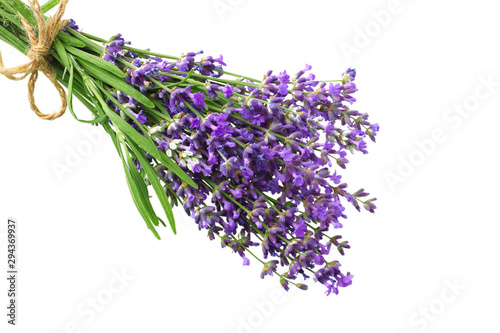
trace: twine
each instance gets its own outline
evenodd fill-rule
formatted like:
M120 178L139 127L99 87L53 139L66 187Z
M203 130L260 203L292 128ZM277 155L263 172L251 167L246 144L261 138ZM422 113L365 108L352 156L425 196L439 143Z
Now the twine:
M37 0L29 0L28 3L32 9L38 25L38 38L35 34L33 29L23 17L19 14L22 23L29 39L31 47L27 54L30 61L25 64L9 68L4 67L2 56L0 51L0 74L2 74L11 80L17 81L25 79L29 74L30 76L28 83L28 97L31 108L39 118L47 120L54 120L60 117L65 113L67 106L67 99L66 94L62 86L57 80L56 76L50 68L47 59L50 53L50 49L56 37L59 33L70 21L61 19L69 0L62 0L54 16L45 22L40 4ZM62 102L59 110L51 114L45 114L40 111L35 102L34 91L38 76L40 70L52 83L59 93Z

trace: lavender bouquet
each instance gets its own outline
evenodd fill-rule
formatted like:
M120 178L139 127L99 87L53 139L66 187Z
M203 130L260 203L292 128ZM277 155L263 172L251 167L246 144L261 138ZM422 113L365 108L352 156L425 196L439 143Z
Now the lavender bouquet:
M38 55L45 54L43 73L51 75L67 88L67 107L76 120L101 126L109 135L123 163L127 182L134 202L151 232L160 240L156 227L166 224L155 211L150 201L150 187L154 191L164 211L167 221L175 234L176 230L172 206L180 205L201 229L207 230L210 240L218 239L223 247L228 247L241 256L244 265L249 265L251 256L263 265L261 276L277 274L284 289L289 290L290 284L304 290L308 287L297 279L310 277L326 286L326 294L338 293L338 288L351 285L353 275L343 272L336 257L351 246L334 231L342 227L342 219L346 218L344 205L350 203L360 212L361 206L373 213L376 207L363 188L351 193L333 166L346 167L348 153L367 152L366 137L374 141L379 125L370 123L367 115L351 109L356 90L354 69L348 69L338 80L318 82L309 65L292 76L285 71L278 74L268 71L261 80L225 71L223 57L202 56L203 52L192 52L176 57L134 48L119 35L104 39L82 32L73 20L64 23L65 28L50 37L44 24L48 19L42 14L59 4L60 0L52 0L40 7L37 1L29 1L29 7L18 0L0 0L0 38L20 51L29 55L43 36L50 42ZM75 96L93 115L91 120L79 120L73 110L72 100ZM29 83L37 80L32 58L31 68L21 73L34 76ZM62 112L55 116L42 115L33 103L32 108L46 119L56 119L66 108L63 101ZM12 76L1 62L0 73ZM55 15L60 20L64 7Z

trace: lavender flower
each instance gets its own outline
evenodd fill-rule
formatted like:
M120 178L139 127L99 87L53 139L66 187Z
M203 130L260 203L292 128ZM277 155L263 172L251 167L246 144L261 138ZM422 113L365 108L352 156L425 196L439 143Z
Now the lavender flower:
M368 116L350 108L354 101L356 71L350 68L341 75L341 79L330 83L317 81L308 64L291 77L286 70L276 75L270 70L259 80L224 72L224 57L201 56L203 52L189 52L178 57L164 56L145 50L135 49L120 35L113 36L102 48L102 39L81 33L73 19L64 31L72 37L73 46L55 50L57 57L52 64L59 80L69 86L69 77L73 78L74 88L67 93L78 98L94 113L94 123L100 123L110 136L124 165L125 173L134 201L150 230L159 238L156 227L165 223L155 213L149 199L148 186L152 187L160 200L168 221L175 233L175 221L171 206L181 206L201 230L205 230L211 240L219 239L222 247L229 248L241 257L244 265L249 265L251 256L263 265L261 277L278 275L281 286L287 291L291 285L306 291L308 286L296 280L309 278L324 285L328 296L352 284L353 275L342 272L338 257L351 247L347 241L339 242L341 235L329 236L332 231L342 228L349 204L359 211L361 207L373 213L376 208L374 198L366 199L369 194L362 189L351 192L334 165L346 169L349 153L367 153L367 138L374 142L380 125L368 122ZM15 34L4 39L17 43L27 43L15 26ZM8 24L7 20L0 14L0 23ZM57 40L65 44L65 37Z

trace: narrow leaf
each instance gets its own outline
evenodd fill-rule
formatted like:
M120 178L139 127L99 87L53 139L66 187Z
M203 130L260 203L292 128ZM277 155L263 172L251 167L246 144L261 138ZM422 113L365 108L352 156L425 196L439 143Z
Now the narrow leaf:
M120 78L125 78L126 74L121 70L113 64L99 57L90 54L77 48L71 46L65 45L66 50L73 55L78 58L94 65L98 67L111 73Z
M104 52L104 48L86 37L70 28L66 28L74 38L79 40L80 41L85 44L86 47L95 52L98 54L102 54Z
M72 65L69 66L70 77L68 83L68 87L67 85L68 90L67 94L68 98L67 97L68 103L68 108L73 117L78 121L84 123L92 123L90 124L100 123L106 119L106 114L103 113L101 116L93 120L82 120L77 117L74 111L73 106L73 95L74 73L74 69Z
M141 135L133 128L119 116L108 108L104 108L104 110L113 123L118 129L120 131L148 153L158 160L166 167L171 171L175 173L181 180L194 187L195 188L199 188L196 184L178 165L163 152L159 151L154 145Z
M165 212L170 225L175 235L176 233L175 220L172 209L165 190L158 179L157 173L154 169L149 163L149 162L140 148L133 143L129 142L130 147L139 161L141 165L146 173L149 180L154 189L161 204Z
M125 158L123 155L122 144L125 151L126 150L126 146L123 135L119 132L117 135L121 143L118 149L118 152L123 164L125 172L127 183L134 202L139 212L143 218L146 223L148 227L153 233L158 240L160 237L154 226L152 219L145 206L144 199L140 192L139 188L137 187L137 183L134 179L134 175L131 166L129 165L130 159L128 155ZM129 161L129 163L126 162Z
M27 9L27 7L24 3L19 0L11 0L12 5L31 26L35 25L36 21L32 12L32 11Z
M159 225L159 221L157 216L153 208L149 198L149 192L145 183L144 179L136 168L131 159L130 156L127 156L128 162L129 172L132 177L133 184L136 190L138 191L137 194L138 199L143 207L145 212L149 219L153 223L154 227Z
M60 39L63 43L68 45L80 48L82 48L86 47L86 44L80 40L69 35L63 32L62 32L58 34L56 39Z
M49 0L41 7L42 11L44 14L51 9L59 4L61 0Z
M59 39L55 39L52 45L60 57L63 65L65 66L63 67L69 68L70 66L70 60L68 55L64 47L64 46Z
M83 66L88 73L93 76L99 80L128 95L136 100L141 103L149 107L154 108L154 104L145 96L139 91L135 89L129 85L123 80L121 80L115 76L107 74L97 69L91 64L82 59L79 59L79 63Z

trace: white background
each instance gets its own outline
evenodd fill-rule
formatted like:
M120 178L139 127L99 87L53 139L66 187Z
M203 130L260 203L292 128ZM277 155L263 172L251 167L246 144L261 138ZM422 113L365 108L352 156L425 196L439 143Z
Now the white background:
M6 324L6 279L0 283L1 332L72 332L335 332L499 332L498 316L499 309L498 228L498 136L500 81L498 32L500 28L496 3L489 0L463 1L402 0L392 5L389 0L363 1L266 1L260 0L122 1L72 0L65 16L74 18L85 31L104 37L120 32L137 47L147 47L172 55L203 49L206 54L223 54L229 71L260 77L269 69L294 73L310 63L319 79L337 79L348 66L356 67L358 88L356 108L381 125L377 144L369 143L369 154L352 157L347 170L340 172L353 189L363 187L378 198L376 214L358 213L350 206L342 234L353 246L341 260L343 267L355 275L353 285L332 296L324 297L322 286L310 282L311 290L282 293L277 278L259 279L260 265L253 261L250 267L243 267L240 257L210 241L180 209L176 212L178 235L174 236L167 228L161 229L162 241L157 241L144 224L129 195L119 158L107 137L91 146L87 155L59 179L54 169L55 163L65 164L70 151L89 143L84 133L94 128L77 122L68 114L55 122L41 121L31 111L26 97L26 82L12 82L0 77L1 115L0 146L2 154L0 166L1 270L6 271L5 222L9 216L19 220L19 302L18 325L15 329ZM37 99L42 110L54 110L59 103L56 91L42 78L37 86ZM0 44L7 66L20 64L26 59L4 43ZM106 304L93 311L88 302L97 297ZM123 284L114 279L123 270L129 278ZM429 143L435 131L442 133L439 142ZM78 105L79 115L87 118L88 112ZM381 18L377 22L373 13L389 13ZM427 142L423 151L416 142Z

